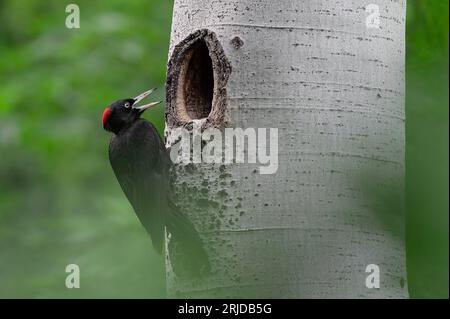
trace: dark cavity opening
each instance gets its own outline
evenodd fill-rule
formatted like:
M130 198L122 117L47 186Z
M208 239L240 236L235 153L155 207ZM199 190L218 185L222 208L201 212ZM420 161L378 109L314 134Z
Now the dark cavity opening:
M226 86L231 70L231 66L215 34L211 31L203 29L192 33L176 45L168 64L166 87L166 123L169 128L184 126L195 120L201 120L202 128L211 127L222 127L225 123L225 116L227 104L227 91Z
M190 119L200 119L208 117L212 108L214 89L214 74L212 62L207 45L202 39L193 44L186 56L184 77L181 78L184 104L186 112Z

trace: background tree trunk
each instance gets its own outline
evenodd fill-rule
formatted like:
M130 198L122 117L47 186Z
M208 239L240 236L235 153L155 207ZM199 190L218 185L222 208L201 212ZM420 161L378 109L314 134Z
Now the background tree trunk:
M167 279L169 295L173 297L245 297L344 298L358 297L407 298L403 222L404 138L404 42L406 1L376 0L380 14L380 28L367 27L366 2L358 0L253 1L249 0L175 0L167 86L166 135L168 148L175 142L169 137L174 128L189 125L253 128L279 128L279 168L275 175L259 175L256 164L208 165L178 165L176 187L180 205L192 219L204 237L213 272L201 280L175 275L172 269L184 267L168 257ZM366 288L366 267L371 263L380 267L380 289Z

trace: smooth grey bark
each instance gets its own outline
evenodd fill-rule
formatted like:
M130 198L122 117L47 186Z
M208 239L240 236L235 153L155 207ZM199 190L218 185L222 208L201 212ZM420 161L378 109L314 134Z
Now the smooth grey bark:
M168 296L178 297L373 298L407 298L403 221L404 139L404 108L405 0L374 0L369 2L357 0L260 0L176 0L174 5L167 92L166 135L168 148L175 142L169 137L173 128L189 125L191 120L179 105L184 92L179 78L187 74L177 64L191 53L182 54L184 46L189 46L189 38L214 36L220 45L210 39L206 41L214 70L214 96L212 102L213 113L224 107L225 115L193 122L197 124L249 128L279 128L279 168L275 175L259 175L254 164L210 165L177 165L176 191L180 199L178 203L192 219L204 237L213 272L202 279L186 278L175 275L173 262L167 259ZM366 288L366 267L369 263L380 266L380 289ZM370 3L378 4L380 11L380 28L368 28L366 6ZM205 33L193 35L197 30L210 30Z

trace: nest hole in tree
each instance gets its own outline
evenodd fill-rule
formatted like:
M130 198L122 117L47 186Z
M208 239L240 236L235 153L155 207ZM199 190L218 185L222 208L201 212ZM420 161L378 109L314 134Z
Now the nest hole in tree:
M204 125L217 127L223 125L227 98L226 86L231 70L231 66L214 32L204 29L191 34L176 46L168 64L168 73L166 85L166 122L169 127L183 126L195 120L205 120Z
M199 40L190 48L190 52L188 52L183 63L186 70L181 78L180 88L182 89L182 95L181 99L186 112L190 119L200 119L205 118L211 113L214 88L214 73L211 59L207 45L203 40Z

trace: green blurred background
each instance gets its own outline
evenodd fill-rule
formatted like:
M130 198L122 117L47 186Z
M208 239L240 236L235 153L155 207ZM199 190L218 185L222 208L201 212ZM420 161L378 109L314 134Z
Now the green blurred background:
M71 2L30 0L0 0L0 298L27 297L36 298L121 297L149 298L165 296L163 260L152 251L149 239L137 220L114 177L107 158L107 149L110 136L101 127L100 119L103 108L110 101L124 95L134 95L152 86L164 87L170 31L172 1L127 0L99 1L76 0L81 10L81 29L71 30L64 27L66 17L65 6ZM407 24L407 92L406 106L407 160L406 207L407 221L407 254L410 295L417 298L448 298L448 21L448 0L409 0ZM65 266L72 262L81 267L81 289L65 289ZM146 113L146 117L163 130L163 105ZM155 98L164 99L164 90L160 90Z

